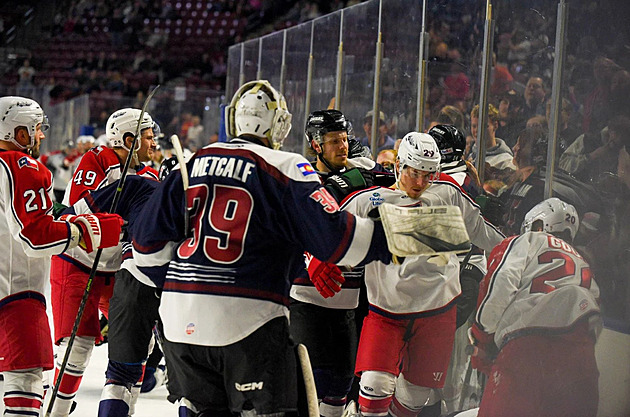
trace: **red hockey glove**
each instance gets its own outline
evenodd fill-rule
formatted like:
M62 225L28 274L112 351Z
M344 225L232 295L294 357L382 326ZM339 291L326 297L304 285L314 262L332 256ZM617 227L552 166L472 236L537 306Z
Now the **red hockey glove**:
M312 256L311 254L305 253L309 277L318 291L325 299L333 296L341 290L341 286L345 281L345 280L339 268L334 264L323 262Z
M85 214L73 216L68 216L65 220L75 225L80 229L81 237L79 244L86 252L91 253L92 250L117 246L120 240L121 230L124 221L119 215L106 213L97 213L93 214Z
M487 375L489 375L497 353L497 348L494 342L493 335L487 333L481 330L476 323L469 329L469 338L472 344L471 363L472 367Z

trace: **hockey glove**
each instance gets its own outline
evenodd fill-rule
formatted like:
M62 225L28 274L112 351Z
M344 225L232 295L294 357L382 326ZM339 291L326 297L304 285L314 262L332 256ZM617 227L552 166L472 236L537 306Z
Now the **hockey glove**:
M79 246L89 253L97 249L112 247L117 246L119 242L122 228L124 221L119 215L106 213L97 213L93 214L85 214L73 216L68 216L65 220L79 228L80 232L80 237Z
M310 253L305 253L305 255L309 277L318 291L325 299L333 296L341 290L341 286L345 281L340 269L334 264L323 262L314 257Z
M324 182L325 187L333 196L338 202L340 202L351 193L370 187L374 185L374 175L371 171L361 168L353 168L341 173L330 175Z
M487 375L489 375L498 351L494 341L493 335L487 333L481 330L476 323L468 330L469 339L471 343L472 350L468 350L471 354L471 363L472 367Z
M498 198L494 196L490 195L478 195L475 199L475 201L480 207L482 214L488 221L494 225L499 226L504 226L504 221L505 207L502 201Z

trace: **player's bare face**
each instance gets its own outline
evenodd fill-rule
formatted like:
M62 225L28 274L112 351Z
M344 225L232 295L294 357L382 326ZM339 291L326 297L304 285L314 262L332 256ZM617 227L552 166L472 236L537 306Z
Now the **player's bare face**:
M400 171L400 189L406 193L411 198L418 199L429 186L435 174L431 172L420 170L407 166Z
M330 132L325 135L321 147L322 145L323 158L335 169L340 169L345 167L347 163L348 153L348 141L347 132L343 131L339 131L335 132Z
M155 151L157 147L154 136L153 129L147 128L142 131L140 140L141 144L140 148L138 151L138 156L139 162L147 162L151 160Z

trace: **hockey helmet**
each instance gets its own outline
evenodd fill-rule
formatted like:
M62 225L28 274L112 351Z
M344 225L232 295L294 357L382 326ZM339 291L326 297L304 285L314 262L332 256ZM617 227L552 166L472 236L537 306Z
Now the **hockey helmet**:
M13 96L0 97L0 139L11 142L22 150L29 149L35 146L35 136L37 131L37 127L41 122L41 130L44 131L48 129L48 120L41 107L36 101L28 98ZM26 128L30 137L29 144L26 146L20 144L15 137L15 130L18 126Z
M312 141L314 141L321 145L323 143L325 135L330 132L342 131L348 133L350 127L349 123L343 113L337 110L322 110L313 112L308 116L306 124L305 133L308 143L312 145Z
M466 148L466 140L462 132L453 125L445 124L439 124L429 129L428 134L432 136L436 142L441 154L441 163L447 163L460 160Z
M256 80L244 84L234 95L229 106L225 110L227 133L231 136L251 135L256 137L269 139L272 149L280 149L284 140L288 135L291 128L292 115L288 110L284 96L272 87L267 80Z
M521 227L521 233L530 232L535 222L539 220L542 222L543 230L552 234L557 234L568 230L572 240L574 239L579 227L579 218L575 207L555 197L553 197L543 201L531 209L526 215Z
M129 152L130 150L125 143L125 136L135 136L137 128L139 133L149 128L153 129L155 125L149 113L145 112L143 115L142 120L138 129L138 122L142 112L140 109L128 108L123 108L113 113L108 119L106 127L106 134L111 147L121 147ZM135 151L139 150L141 146L141 142L137 139Z
M426 133L410 132L403 137L398 150L397 158L401 169L407 166L411 167L415 169L429 172L438 173L440 169L441 155L436 143L432 136Z

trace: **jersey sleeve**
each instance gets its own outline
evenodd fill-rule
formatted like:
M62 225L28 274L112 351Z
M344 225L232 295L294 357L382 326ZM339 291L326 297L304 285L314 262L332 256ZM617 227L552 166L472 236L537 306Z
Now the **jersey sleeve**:
M91 191L100 188L107 177L107 171L114 169L119 169L119 164L113 166L103 163L104 154L103 150L98 150L102 147L98 146L85 153L82 158L73 175L64 199L64 204L68 205L72 205L84 197Z
M27 156L23 156L16 160L10 160L0 159L1 168L4 172L3 179L3 203L11 235L19 242L27 255L35 257L45 257L61 253L67 248L71 235L70 226L66 221L56 221L52 215L52 202L49 195L52 180L50 171L41 163Z
M520 287L521 277L525 268L529 247L529 243L527 239L514 236L506 239L493 249L490 255L488 265L488 271L480 285L478 300L478 305L475 322L479 329L489 334L495 333L498 324L505 310L515 297Z

